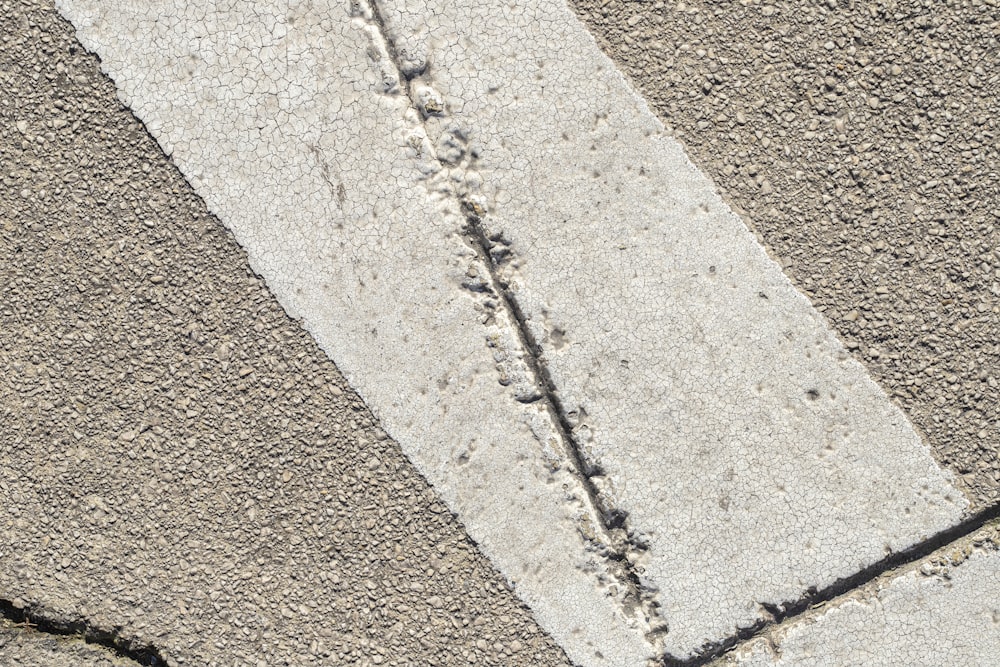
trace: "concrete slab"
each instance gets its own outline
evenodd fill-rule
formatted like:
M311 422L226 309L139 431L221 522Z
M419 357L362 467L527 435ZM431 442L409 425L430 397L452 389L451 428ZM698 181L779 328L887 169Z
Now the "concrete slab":
M1000 531L993 527L948 548L931 559L900 574L888 577L868 589L852 593L849 599L814 613L808 618L754 641L719 663L752 667L799 665L839 667L897 665L919 666L962 665L985 667L995 665L1000 654Z
M1000 228L994 208L1000 197L1000 147L994 139L1000 122L1000 45L997 38L1000 9L995 3L921 3L816 2L809 0L718 2L711 0L648 2L636 0L569 0L580 17L688 153L758 234L798 289L806 293L846 345L926 437L938 462L952 469L977 509L1000 502L1000 342Z
M58 4L117 84L119 93L242 244L285 308L305 324L432 483L573 659L584 664L637 664L662 652L684 658L768 617L767 610L857 571L958 521L966 505L903 416L866 375L662 128L561 0L522 3L515 14L499 3L307 3L268 13L247 2L194 8L185 5L63 0Z

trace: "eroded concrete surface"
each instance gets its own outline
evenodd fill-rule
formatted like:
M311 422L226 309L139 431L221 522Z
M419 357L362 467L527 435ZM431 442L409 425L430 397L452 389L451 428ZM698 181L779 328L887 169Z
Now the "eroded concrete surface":
M768 616L762 605L779 604L847 576L958 521L967 505L903 416L851 357L629 87L562 1L521 3L514 12L501 3L295 3L277 10L240 2L207 5L60 0L84 45L97 52L120 94L244 248L284 307L306 325L554 637L582 664L636 664L664 652L683 658Z
M988 667L995 664L1000 653L1000 530L993 526L964 539L897 575L891 575L800 621L742 647L718 664L754 667L804 665L831 667L898 665L918 666L959 665Z

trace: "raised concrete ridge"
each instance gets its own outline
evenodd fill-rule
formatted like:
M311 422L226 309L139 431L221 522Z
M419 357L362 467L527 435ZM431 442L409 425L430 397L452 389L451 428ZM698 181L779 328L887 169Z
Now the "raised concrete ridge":
M967 506L901 413L846 354L837 340L633 92L561 0L535 0L511 10L501 3L294 3L280 10L243 2L202 6L62 0L57 4L116 83L121 96L242 245L288 313L299 317L547 628L578 664L637 665L662 656L685 659L769 618L773 609L845 577L958 522Z

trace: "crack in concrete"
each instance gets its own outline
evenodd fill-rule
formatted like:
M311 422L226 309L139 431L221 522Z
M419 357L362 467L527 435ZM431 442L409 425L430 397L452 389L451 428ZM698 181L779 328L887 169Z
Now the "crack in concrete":
M795 622L812 610L820 606L844 601L859 590L881 577L890 576L897 570L930 558L937 551L948 548L982 529L992 522L1000 521L1000 503L975 514L958 524L942 531L906 549L896 552L848 577L839 580L821 589L810 588L802 598L777 605L762 603L772 617L742 630L730 637L703 647L696 656L686 659L677 659L666 654L663 658L663 667L699 667L716 664L723 655L757 639Z
M630 596L646 615L651 628L646 633L647 640L655 646L668 630L666 622L659 615L655 589L642 582L633 561L648 548L630 534L627 527L628 512L612 506L596 487L592 478L604 475L600 467L588 462L573 434L573 428L560 401L557 389L546 366L541 359L542 349L531 333L522 310L513 294L498 275L498 262L492 252L494 244L483 229L480 216L468 205L463 205L467 219L466 231L490 272L491 282L516 326L518 337L527 352L526 362L534 377L542 398L563 442L563 448L584 489L590 502L603 522L601 528L607 542L612 547L604 555L620 567L619 575L629 588Z
M588 500L602 520L601 530L605 543L611 546L603 555L617 565L618 576L628 588L627 604L636 606L642 610L650 627L646 634L647 641L656 646L668 630L666 621L659 616L659 603L656 599L657 590L642 581L633 561L648 548L629 533L627 523L628 513L612 506L601 494L592 478L603 475L603 471L586 459L573 435L573 429L563 407L553 380L541 358L542 350L528 328L525 316L515 297L497 274L498 263L492 252L494 244L486 234L479 216L469 206L465 205L467 224L466 231L490 272L490 280L516 327L519 340L528 353L526 361L553 422L557 425L564 453L587 495Z
M479 284L478 289L490 291L498 298L514 326L516 336L525 353L524 360L538 393L528 399L516 399L526 403L541 400L558 432L564 457L585 491L589 503L601 521L599 526L601 553L609 562L609 569L627 591L622 602L622 612L633 619L641 612L646 626L644 635L657 656L662 653L662 638L668 631L667 623L659 614L658 590L641 579L641 570L635 565L648 548L630 532L627 525L628 513L612 506L595 485L594 478L604 475L600 466L588 461L573 434L573 428L558 395L558 390L542 358L543 351L529 329L526 317L516 298L500 275L501 261L510 261L510 250L497 239L491 239L481 223L486 211L474 197L467 197L453 190L450 195L457 201L466 220L465 235L489 273L488 285ZM377 28L384 49L395 68L399 86L408 99L411 108L418 113L425 135L427 131L426 122L429 116L441 116L441 109L428 110L428 105L415 96L412 81L427 74L427 65L416 72L407 73L402 65L400 55L377 0L352 0L352 15L366 19ZM449 160L433 155L442 168L448 166Z
M394 42L391 38L383 16L376 0L351 0L351 15L360 17L370 20L376 27L382 39L384 47L396 71L399 85L401 85L404 93L409 100L412 107L419 110L419 106L412 93L411 80L422 73L406 75L401 64L401 59ZM370 16L365 16L365 9L367 9Z
M77 637L83 639L86 643L102 647L117 656L128 659L139 665L147 667L168 667L168 662L163 658L159 649L151 644L139 644L122 636L119 627L108 629L99 628L82 619L68 620L45 614L40 609L34 609L17 599L0 599L0 617L9 621L13 626L49 635L67 637Z
M604 475L601 469L587 460L573 434L573 427L559 398L558 390L542 358L542 348L530 331L523 310L501 274L501 264L510 260L510 250L501 238L491 238L481 222L486 212L476 202L456 194L467 222L464 232L489 272L490 288L500 299L515 327L520 344L527 353L525 360L547 409L563 441L563 450L602 522L601 531L610 547L604 556L621 565L620 574L651 624L646 638L659 651L662 667L698 667L711 664L727 652L797 620L812 609L845 598L873 581L905 566L927 558L936 551L967 537L987 524L1000 518L1000 504L977 513L966 520L820 589L811 586L801 598L777 604L765 602L757 603L771 616L722 640L704 645L696 655L682 660L662 651L660 639L668 630L666 622L659 615L655 588L644 585L631 560L648 549L627 530L628 513L613 507L602 495L592 479ZM395 44L376 0L358 0L366 5L395 67L399 81L411 105L425 122L429 116L413 94L411 80L424 74L423 70L412 76L404 73Z

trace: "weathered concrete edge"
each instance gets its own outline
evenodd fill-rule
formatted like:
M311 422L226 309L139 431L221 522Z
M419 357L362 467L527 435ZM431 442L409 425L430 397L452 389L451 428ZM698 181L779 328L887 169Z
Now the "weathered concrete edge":
M866 602L876 599L881 592L903 578L913 576L947 576L950 571L959 567L973 554L1000 551L1000 506L988 510L989 516L963 535L930 549L920 557L888 568L869 579L830 599L816 602L798 614L787 617L778 622L763 629L714 658L696 663L710 667L730 667L737 663L740 656L743 652L763 644L771 654L780 654L780 647L783 639L789 632L814 624L829 612L851 602Z

